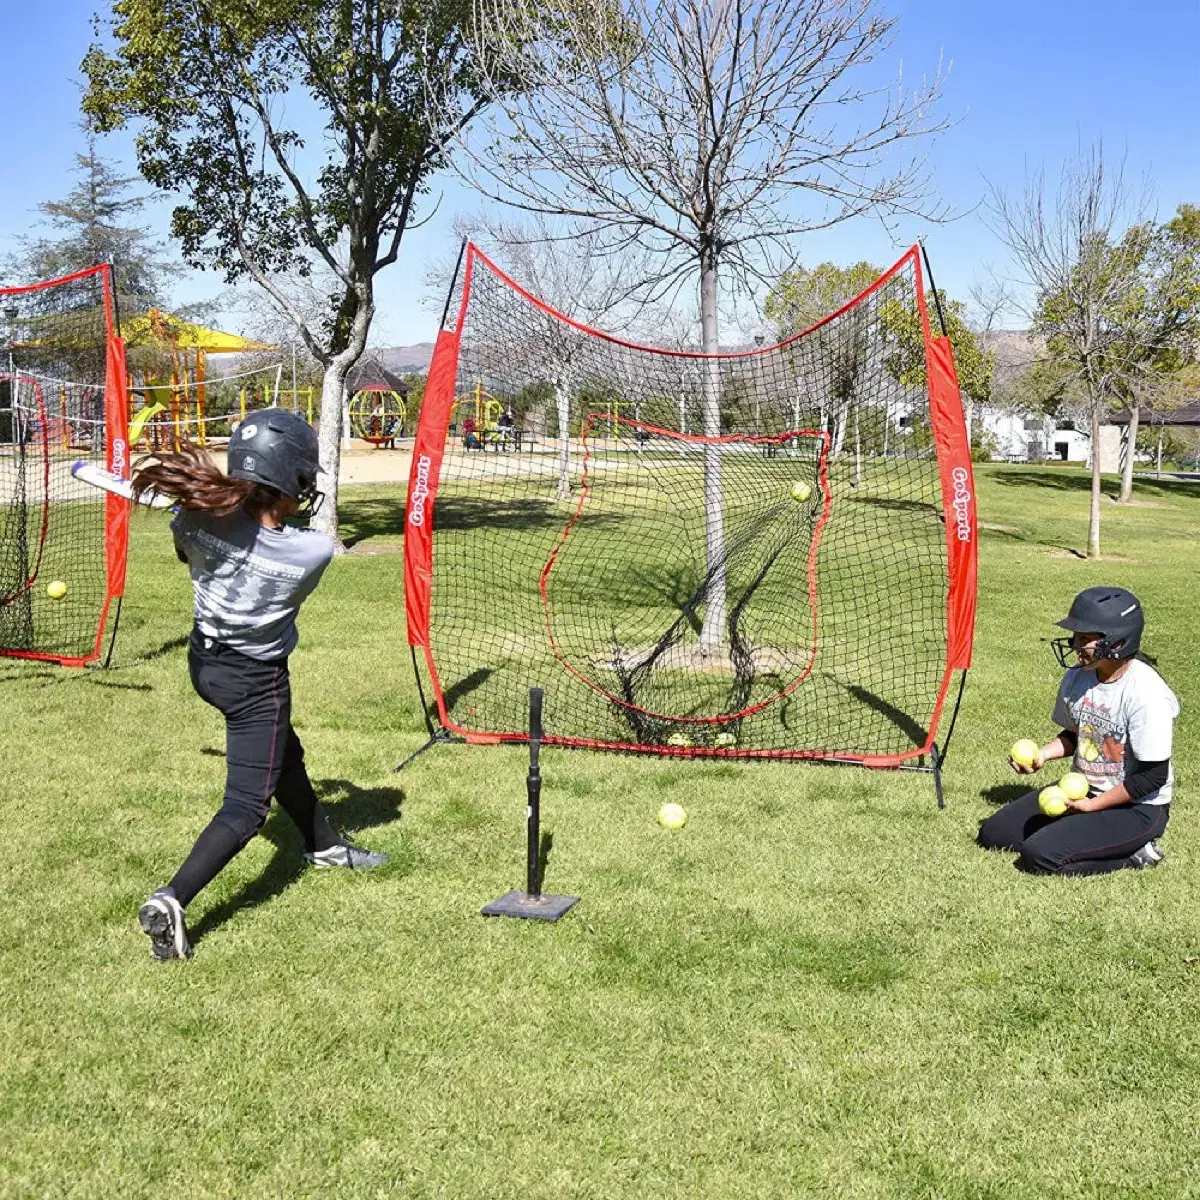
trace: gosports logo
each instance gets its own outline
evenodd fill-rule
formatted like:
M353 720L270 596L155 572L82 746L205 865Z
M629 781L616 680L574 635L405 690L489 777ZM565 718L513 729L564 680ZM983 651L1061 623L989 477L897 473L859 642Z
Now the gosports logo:
M429 494L429 475L431 467L431 461L428 455L422 455L417 458L416 471L416 481L411 498L409 518L409 523L415 526L423 526L425 518L425 504Z
M953 498L952 505L956 522L956 533L959 541L966 542L971 541L970 513L971 496L968 471L961 467L957 467L952 470L951 477L953 484Z
M112 444L112 457L110 469L111 473L121 479L126 479L127 461L126 453L127 449L125 440L117 437Z

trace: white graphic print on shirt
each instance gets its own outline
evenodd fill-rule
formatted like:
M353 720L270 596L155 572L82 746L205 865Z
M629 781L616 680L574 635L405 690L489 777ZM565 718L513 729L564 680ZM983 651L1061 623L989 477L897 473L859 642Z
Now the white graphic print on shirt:
M1055 704L1053 720L1063 728L1075 730L1078 738L1073 769L1084 774L1094 795L1118 785L1144 763L1169 760L1172 750L1172 724L1179 711L1178 701L1167 684L1150 665L1135 658L1118 679L1102 684L1094 673L1072 667L1064 678ZM1141 798L1140 803L1166 804L1170 800L1174 775L1169 770L1167 783L1158 791Z

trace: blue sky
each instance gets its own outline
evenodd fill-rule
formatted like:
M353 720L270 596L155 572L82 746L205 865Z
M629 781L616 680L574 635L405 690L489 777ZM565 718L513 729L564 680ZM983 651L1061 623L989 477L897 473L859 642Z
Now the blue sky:
M1043 165L1051 176L1078 145L1102 137L1110 155L1127 154L1130 174L1150 176L1157 214L1164 219L1182 202L1200 203L1200 0L1045 0L986 5L974 0L893 0L884 7L900 17L894 53L913 78L934 68L940 55L952 64L944 110L959 121L930 150L934 183L940 196L964 216L948 225L902 224L898 234L901 245L924 233L939 287L961 297L990 268L1006 270L1006 253L973 210L985 190L985 180L1019 188L1027 171ZM38 202L65 195L81 137L77 129L79 63L91 38L91 17L100 0L57 0L53 5L0 0L4 36L1 71L9 103L0 166L0 251L33 230ZM406 241L399 262L381 277L375 344L404 344L433 338L437 315L421 303L426 263L451 251L453 215L479 207L463 190L447 180L437 217ZM873 260L883 265L898 256L898 249L877 221L863 219L808 238L798 247L805 262ZM216 273L203 273L179 285L176 297L180 302L214 296L224 286ZM132 168L131 139L122 135L103 140L102 153ZM157 201L149 219L165 233L169 205Z

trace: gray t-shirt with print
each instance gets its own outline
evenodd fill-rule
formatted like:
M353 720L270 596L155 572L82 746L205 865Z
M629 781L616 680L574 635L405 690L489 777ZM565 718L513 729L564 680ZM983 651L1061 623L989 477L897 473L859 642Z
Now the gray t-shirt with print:
M313 591L333 556L333 541L319 532L292 528L268 529L241 512L225 519L181 510L170 524L178 552L187 560L193 584L195 620L200 633L255 659L270 660L286 657L297 644L296 614L302 602Z
M1094 672L1075 667L1067 670L1056 700L1052 720L1063 728L1076 731L1078 740L1072 769L1086 775L1093 795L1109 790L1140 769L1141 764L1166 760L1171 758L1173 723L1179 712L1178 700L1167 684L1151 665L1134 658L1119 678L1102 684ZM1139 803L1164 805L1170 802L1173 785L1173 771L1169 767L1167 782L1157 791L1140 798Z

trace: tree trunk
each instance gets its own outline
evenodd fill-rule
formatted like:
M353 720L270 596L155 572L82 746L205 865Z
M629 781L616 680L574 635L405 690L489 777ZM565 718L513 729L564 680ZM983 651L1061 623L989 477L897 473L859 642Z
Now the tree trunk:
M1136 439L1139 423L1139 406L1135 403L1131 409L1129 422L1127 429L1125 460L1123 464L1122 479L1119 497L1120 502L1127 502L1131 500L1132 490L1134 457L1136 446Z
M556 377L554 385L560 443L560 461L557 499L561 501L571 500L570 468L570 392L568 382Z
M706 517L706 604L700 639L701 650L712 651L724 645L727 619L724 550L722 467L719 446L706 443L704 488ZM717 259L715 250L708 248L701 256L700 298L703 353L714 356L718 349L717 306ZM705 436L714 438L720 436L720 363L714 358L705 359L703 374L703 419Z
M1100 402L1093 398L1091 417L1092 453L1091 498L1087 548L1087 558L1100 558L1101 473L1100 468Z
M1157 438L1156 459L1156 479L1161 480L1162 474L1163 429L1163 425L1160 424Z
M326 366L322 388L320 409L319 450L321 473L318 478L318 486L325 497L323 503L311 522L312 527L333 539L336 554L346 549L340 539L338 509L341 441L345 398L344 393L346 376L363 353L373 313L373 303L368 289L364 288L358 297L346 347L331 358Z

